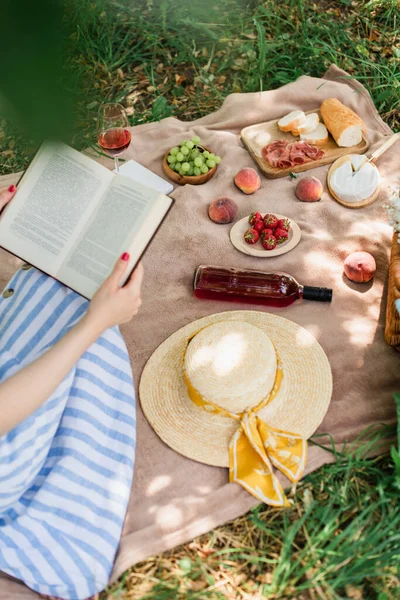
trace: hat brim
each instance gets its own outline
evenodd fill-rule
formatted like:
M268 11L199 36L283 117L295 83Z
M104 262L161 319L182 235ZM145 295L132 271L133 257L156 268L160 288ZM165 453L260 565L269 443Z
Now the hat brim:
M306 330L292 321L272 314L256 311L230 311L211 315L191 323L178 330L160 345L149 359L142 373L139 389L139 397L144 414L155 431L166 444L179 453L196 461L215 466L229 467L229 443L238 426L238 422L221 415L211 414L194 404L189 397L183 376L182 355L187 339L203 327L220 321L235 320L245 321L259 328L267 334L275 345L284 369L284 390L258 414L266 423L276 428L299 434L307 439L315 432L326 414L332 396L332 376L328 358L317 340Z

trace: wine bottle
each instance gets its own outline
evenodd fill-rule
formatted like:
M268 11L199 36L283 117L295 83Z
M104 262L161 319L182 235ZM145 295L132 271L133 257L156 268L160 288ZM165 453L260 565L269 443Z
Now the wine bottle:
M332 299L332 289L301 285L289 274L281 272L274 273L248 269L246 270L223 267L201 265L196 269L194 279L194 295L198 298L252 303L278 307L285 307L300 299L315 300L329 303Z

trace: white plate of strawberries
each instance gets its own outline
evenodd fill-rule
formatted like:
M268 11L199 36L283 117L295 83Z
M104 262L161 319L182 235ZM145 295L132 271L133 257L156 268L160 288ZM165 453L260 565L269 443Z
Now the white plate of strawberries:
M249 255L261 257L275 257L286 253L296 247L301 238L301 231L296 222L283 215L272 213L261 214L257 211L242 219L235 223L230 232L230 238L233 245L240 251Z

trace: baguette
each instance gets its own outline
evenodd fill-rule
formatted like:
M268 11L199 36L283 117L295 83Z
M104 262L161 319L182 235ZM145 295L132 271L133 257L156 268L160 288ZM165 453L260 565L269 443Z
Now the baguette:
M306 122L306 114L302 111L297 110L291 112L280 119L277 124L279 129L284 132L289 132L294 129L298 128L301 125Z
M309 133L313 131L318 127L319 121L319 117L317 113L311 113L306 116L306 121L295 129L291 130L291 132L294 136L298 136L301 134L305 134Z
M322 102L320 111L322 119L338 146L343 147L351 147L359 144L362 140L363 135L366 131L365 125L361 118L353 111L344 105L338 99L330 98Z
M300 134L300 140L305 141L312 145L324 145L328 140L328 132L326 127L323 123L319 123L315 130L309 133Z

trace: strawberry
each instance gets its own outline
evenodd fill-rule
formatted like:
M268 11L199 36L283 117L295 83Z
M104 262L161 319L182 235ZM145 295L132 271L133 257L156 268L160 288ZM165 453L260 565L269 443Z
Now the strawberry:
M266 228L275 229L277 225L278 221L277 217L275 215L267 213L264 217L264 223Z
M279 220L278 221L276 228L282 229L288 232L290 231L290 223L289 219L284 218Z
M263 240L265 236L273 235L273 230L269 228L266 228L261 231L260 236L261 241Z
M276 228L274 232L274 236L276 237L278 245L279 244L285 242L288 238L288 231L284 230L286 229Z
M248 221L250 225L254 226L255 222L264 220L260 212L254 212L250 214Z
M244 234L244 238L246 243L251 244L255 244L259 239L259 232L252 228L248 228Z
M264 223L262 220L258 220L253 223L253 227L257 232L261 233L264 228Z
M262 241L262 245L264 249L268 250L272 250L276 247L277 243L277 241L274 235L270 234L265 236Z

